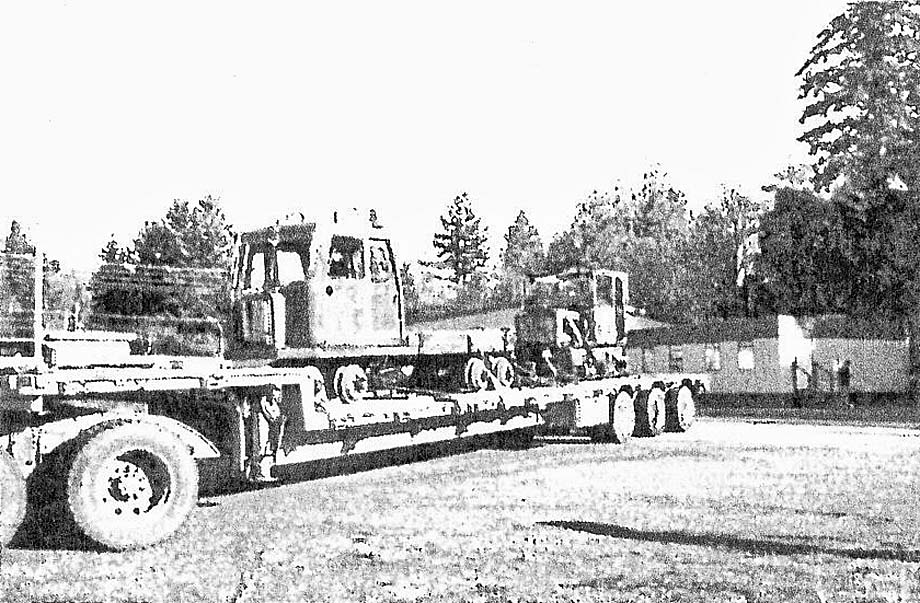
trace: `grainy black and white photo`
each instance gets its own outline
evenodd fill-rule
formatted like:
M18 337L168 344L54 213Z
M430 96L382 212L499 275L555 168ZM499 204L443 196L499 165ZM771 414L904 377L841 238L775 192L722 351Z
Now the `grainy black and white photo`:
M73 2L0 5L0 520L0 601L156 603L896 602L920 599L920 0L698 2L420 2Z

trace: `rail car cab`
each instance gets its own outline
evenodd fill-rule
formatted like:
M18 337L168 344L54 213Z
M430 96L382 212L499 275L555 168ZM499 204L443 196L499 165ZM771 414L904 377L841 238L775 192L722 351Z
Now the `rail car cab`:
M237 243L233 274L233 306L227 353L231 357L276 357L280 349L292 349L404 345L404 314L400 281L390 241L373 217L363 221L354 213L335 212L330 223L292 221L242 234Z

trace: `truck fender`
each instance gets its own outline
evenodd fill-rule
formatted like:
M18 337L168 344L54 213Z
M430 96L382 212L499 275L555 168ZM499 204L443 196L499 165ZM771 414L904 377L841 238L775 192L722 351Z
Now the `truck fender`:
M216 445L194 428L171 418L159 415L138 415L138 422L151 424L163 430L173 434L188 447L192 456L198 460L219 458L221 454Z
M187 446L192 456L196 459L218 458L220 454L219 450L211 441L196 430L187 425L166 416L144 414L129 412L111 411L102 413L96 413L68 420L54 422L42 426L41 430L47 435L54 433L54 437L46 438L43 453L49 452L47 444L52 442L52 448L66 441L74 439L107 422L120 421L128 421L141 424L148 425L153 429L158 429L171 433Z

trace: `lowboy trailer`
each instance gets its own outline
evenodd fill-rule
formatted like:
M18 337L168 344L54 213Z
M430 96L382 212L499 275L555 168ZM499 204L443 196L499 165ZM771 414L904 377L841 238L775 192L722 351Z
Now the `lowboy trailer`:
M0 343L0 405L0 545L11 541L29 509L53 508L55 521L70 522L96 543L115 550L147 547L176 532L195 506L200 491L298 477L301 468L329 460L466 440L526 442L537 433L584 433L596 441L624 442L633 435L656 435L665 429L686 430L693 421L695 386L706 377L697 375L628 376L592 369L567 382L518 378L514 354L505 341L484 345L482 333L412 334L404 333L401 287L389 243L375 225L368 238L353 230L346 236L332 228L324 240L314 226L270 229L242 237L233 278L235 295L227 353L219 358L132 354L132 335L94 331L45 331L41 320L42 256L0 256L0 266L33 262L32 323L28 338L19 329ZM294 257L298 276L281 278L276 253ZM24 309L21 299L4 303L4 307Z

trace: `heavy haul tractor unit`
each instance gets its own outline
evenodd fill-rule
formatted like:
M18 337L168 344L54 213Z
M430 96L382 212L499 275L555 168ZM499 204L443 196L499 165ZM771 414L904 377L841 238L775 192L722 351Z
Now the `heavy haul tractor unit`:
M537 432L584 431L595 439L622 442L649 422L636 421L633 406L641 392L692 401L692 394L677 375L651 382L646 377L620 376L599 368L576 370L581 379L518 378L514 366L522 364L500 331L408 333L405 329L401 287L389 239L374 220L360 221L353 213L324 222L290 221L241 235L235 248L232 310L223 331L222 354L209 357L140 354L133 334L81 330L47 331L42 316L42 255L0 254L0 476L0 546L35 525L72 527L111 550L150 546L177 531L194 508L200 489L222 489L248 483L300 478L339 460L360 465L362 459L405 454L410 458L424 448L462 442L526 442ZM524 361L540 374L544 352L522 351ZM573 347L571 340L548 347L552 364ZM607 360L600 339L589 339L592 353ZM601 308L590 317L596 326L607 320Z

